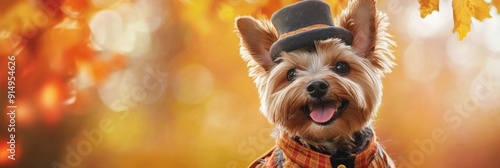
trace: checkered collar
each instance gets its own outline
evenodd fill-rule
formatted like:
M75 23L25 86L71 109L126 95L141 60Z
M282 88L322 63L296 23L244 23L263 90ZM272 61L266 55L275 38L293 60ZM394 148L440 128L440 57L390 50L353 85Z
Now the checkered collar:
M374 135L365 149L359 153L350 155L350 156L341 158L333 157L330 155L323 154L303 146L292 138L288 136L283 133L282 132L277 140L277 146L282 150L288 160L289 159L302 167L321 168L351 168L355 167L358 168L367 167L373 159L378 149L375 136Z

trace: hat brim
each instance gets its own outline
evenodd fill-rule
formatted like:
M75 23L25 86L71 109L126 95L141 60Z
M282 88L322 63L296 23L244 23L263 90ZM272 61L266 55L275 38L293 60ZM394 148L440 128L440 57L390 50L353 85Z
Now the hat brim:
M334 27L330 27L318 28L306 31L277 40L270 48L270 55L273 61L278 58L280 53L284 51L285 52L290 52L301 48L310 47L314 47L314 41L325 40L332 38L338 38L342 40L346 45L352 45L353 40L353 36L351 32L341 27Z

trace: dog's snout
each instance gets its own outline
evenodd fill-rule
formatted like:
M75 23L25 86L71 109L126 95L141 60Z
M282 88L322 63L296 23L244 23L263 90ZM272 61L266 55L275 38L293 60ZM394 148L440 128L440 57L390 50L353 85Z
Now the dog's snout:
M319 98L325 95L327 92L329 86L327 82L322 80L318 81L313 81L308 84L306 90L307 88L308 93L313 97Z

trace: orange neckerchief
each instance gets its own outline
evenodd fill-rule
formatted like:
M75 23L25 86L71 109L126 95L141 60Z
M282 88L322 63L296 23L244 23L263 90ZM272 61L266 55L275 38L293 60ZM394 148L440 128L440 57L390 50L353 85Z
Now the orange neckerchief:
M330 155L320 153L306 147L300 144L288 136L281 133L279 138L277 140L277 145L283 152L286 161L292 162L295 166L315 168L338 168L336 167L349 168L355 167L358 168L363 168L368 167L374 158L377 151L378 147L375 136L373 136L369 144L362 152L343 158L331 158ZM250 167L258 167L273 168L278 166L275 162L276 158L276 147L275 147L265 155L258 160L252 163ZM264 162L259 160L264 159Z

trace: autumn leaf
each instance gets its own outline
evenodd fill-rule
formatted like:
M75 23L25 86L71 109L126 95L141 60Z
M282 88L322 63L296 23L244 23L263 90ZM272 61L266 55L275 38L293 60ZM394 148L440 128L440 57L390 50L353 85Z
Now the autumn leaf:
M491 3L492 5L496 7L498 15L499 13L500 15L500 0L492 0Z
M480 21L486 18L490 18L489 9L490 9L489 4L482 0L453 0L452 4L454 25L453 32L458 34L459 40L463 40L467 35L470 31L471 17L473 17Z
M490 11L490 4L482 0L452 0L453 15L454 25L453 32L458 34L458 39L463 40L471 30L472 17L480 21L481 21L487 18L491 18ZM439 11L439 0L418 0L420 6L419 10L422 18L424 18L428 15L434 11ZM497 7L497 13L500 14L500 0L492 0L491 5Z
M468 2L470 2L468 7L470 8L468 9L472 9L472 13L471 13L473 17L480 21L484 20L486 18L491 18L491 14L490 16L489 11L490 7L489 4L482 0L471 0Z
M434 11L439 11L439 0L419 0L420 6L420 13L422 18L425 18L426 16Z
M470 12L471 13L467 7L467 1L459 0L455 0L452 2L454 25L453 32L457 32L459 40L463 40L463 38L470 32L471 16Z

